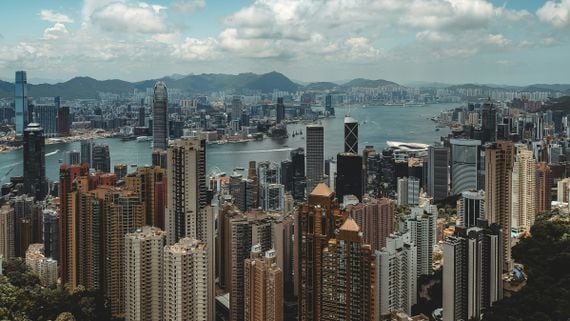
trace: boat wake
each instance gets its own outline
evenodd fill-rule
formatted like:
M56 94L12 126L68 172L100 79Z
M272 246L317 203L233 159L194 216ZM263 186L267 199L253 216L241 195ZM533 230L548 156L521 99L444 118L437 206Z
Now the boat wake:
M294 149L289 147L289 148L270 149L262 150L255 150L235 151L217 151L207 153L209 154L214 154L218 155L227 154L251 154L262 153L281 152L290 151Z
M59 153L60 150L58 149L52 152L48 153L45 154L46 158L48 156L57 155L55 154Z

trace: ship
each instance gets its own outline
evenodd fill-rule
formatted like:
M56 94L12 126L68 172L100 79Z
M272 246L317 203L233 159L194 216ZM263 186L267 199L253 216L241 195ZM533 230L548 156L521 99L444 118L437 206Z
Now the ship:
M151 141L152 139L152 137L148 136L140 136L136 137L136 139L137 142L142 142Z

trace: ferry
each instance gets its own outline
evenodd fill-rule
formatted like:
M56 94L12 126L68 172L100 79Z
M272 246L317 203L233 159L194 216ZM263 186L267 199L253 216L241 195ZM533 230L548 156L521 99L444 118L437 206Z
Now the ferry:
M137 142L142 142L151 141L152 139L152 137L148 136L140 136L136 137L136 139Z

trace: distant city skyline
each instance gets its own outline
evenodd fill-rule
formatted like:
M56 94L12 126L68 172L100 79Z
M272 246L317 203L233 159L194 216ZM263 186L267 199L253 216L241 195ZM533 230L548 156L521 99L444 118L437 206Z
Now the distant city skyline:
M13 79L15 70L27 70L30 78L55 81L86 75L98 79L119 79L135 81L175 74L266 72L276 70L297 81L340 81L354 78L385 79L404 84L415 81L433 81L449 83L483 83L521 85L537 83L569 83L567 61L570 20L570 0L539 1L523 0L506 2L501 0L415 0L405 1L371 0L362 1L286 0L223 1L219 0L154 0L146 3L132 0L103 0L63 1L48 0L40 2L13 2L2 4L3 18L0 22L0 79Z

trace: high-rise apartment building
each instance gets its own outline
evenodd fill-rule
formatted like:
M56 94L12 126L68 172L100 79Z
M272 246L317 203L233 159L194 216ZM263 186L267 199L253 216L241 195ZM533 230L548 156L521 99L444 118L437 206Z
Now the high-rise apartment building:
M407 230L410 235L410 241L416 245L417 251L417 273L418 277L422 275L431 275L433 272L432 261L433 263L433 249L435 245L437 221L437 210L428 212L423 207L414 207L410 216L405 222Z
M4 258L10 258L15 257L15 241L14 220L15 220L14 209L10 205L6 204L0 207L0 255Z
M198 240L183 236L177 243L164 247L164 262L163 277L164 281L163 298L163 305L164 309L163 320L176 321L211 321L215 320L214 311L214 281L210 276L213 269L213 257L209 257L209 245Z
M323 183L319 183L309 195L307 203L301 204L296 215L295 228L295 241L297 266L295 271L298 287L298 321L321 320L322 285L324 264L322 252L327 245L329 240L335 236L335 231L343 224L345 216L340 209L334 193Z
M457 195L464 191L474 190L478 190L478 170L480 166L479 161L479 153L481 144L480 140L451 139L451 183L452 195Z
M153 101L153 149L166 150L168 147L168 96L166 84L159 80L154 86Z
M61 107L58 100L59 96L56 97L57 117L57 132L60 137L65 137L70 135L71 131L72 117L70 113L70 108L66 106Z
M46 177L45 164L45 140L42 127L36 123L29 123L23 133L23 138L24 142L23 155L24 164L23 168L24 184L24 192L31 196L33 196L38 200L43 200L47 194L48 190L48 185Z
M413 206L419 204L420 186L420 180L415 177L404 177L398 179L397 190L398 195L397 199L398 205L404 205Z
M457 212L458 220L457 225L467 228L471 227L476 226L478 219L485 219L485 192L482 190L478 191L472 190L474 191L465 191L461 193L461 196L457 202Z
M556 199L558 202L567 203L569 202L570 188L570 178L566 178L559 180L557 183L557 199Z
M551 191L550 187L551 173L551 169L549 165L545 162L539 162L536 166L536 190L537 194L536 201L537 202L536 209L536 213L540 213L551 209Z
M60 255L59 257L60 244L59 235L60 237L59 228L59 215L57 211L52 209L44 209L42 213L42 233L43 237L44 253L45 257L52 258L59 261Z
M347 195L354 195L361 201L364 193L364 171L362 161L362 156L352 153L339 153L337 156L337 170L335 180L336 194L340 202Z
M449 148L442 146L431 146L428 148L427 173L427 194L432 197L436 201L442 200L448 197L449 173L448 167L449 165Z
M125 187L127 189L134 192L144 204L144 209L145 225L161 227L164 226L164 209L157 211L157 203L161 202L164 206L164 202L160 200L161 196L159 192L159 188L166 180L165 170L159 167L138 167L135 173L131 173L124 177Z
M386 238L394 232L395 226L395 218L394 214L395 206L395 202L387 198L376 199L372 197L365 195L361 203L354 205L347 205L346 210L347 215L352 217L359 226L363 234L364 242L371 245L373 250L380 250L386 246Z
M249 321L279 321L283 320L283 299L284 295L283 290L283 272L277 265L277 254L275 250L270 250L262 253L260 244L257 244L252 247L250 258L244 260L244 320Z
M205 177L206 155L206 143L204 139L188 138L183 138L176 141L168 147L168 197L166 230L168 243L173 244L183 237L189 237L201 240L205 240L206 219L203 210L207 204L207 191Z
M502 274L503 258L502 231L496 223L488 226L486 220L479 220L478 226L466 229L461 227L456 228L454 236L450 236L444 241L443 254L445 258L443 268L443 321L470 320L479 320L484 310L490 307L497 301L503 299L503 285Z
M350 116L346 116L344 119L344 153L350 153L357 154L359 153L358 146L358 121Z
M387 238L385 247L380 250L375 252L376 256L377 281L375 287L378 292L378 305L377 310L382 319L391 313L397 311L403 311L408 314L411 314L412 306L417 303L417 247L409 239L409 234L392 234Z
M305 162L306 178L306 185L307 191L311 191L320 183L323 178L324 172L324 127L321 125L308 125L306 128L306 149L305 147L306 155Z
M67 165L80 165L81 163L81 154L80 152L76 150L71 150L73 151L66 151L64 154L64 164Z
M27 76L26 71L16 71L15 76L15 99L14 103L15 109L15 129L17 137L22 137L25 129L29 123L28 102L28 95Z
M534 222L536 214L536 163L533 157L532 151L526 149L525 145L516 145L516 154L512 174L512 217L511 228L520 232L525 231L529 231Z
M322 252L322 287L320 320L326 321L347 320L374 320L376 315L376 302L378 293L375 286L376 280L376 273L374 253L370 245L364 243L357 224L352 218L348 217L338 230L336 236L328 241L327 246Z
M145 226L125 235L125 241L124 256L125 260L124 271L125 305L125 321L158 321L163 320L163 298L164 276L163 272L164 258L164 247L166 243L166 234L160 229L155 227Z
M514 144L510 141L499 141L487 147L485 153L485 212L486 218L491 224L495 223L500 225L502 231L503 261L503 269L508 272L512 268L511 253L511 233L510 229L511 225L512 207L512 173L515 155Z

